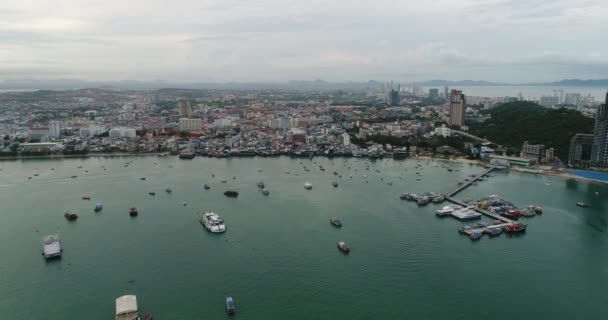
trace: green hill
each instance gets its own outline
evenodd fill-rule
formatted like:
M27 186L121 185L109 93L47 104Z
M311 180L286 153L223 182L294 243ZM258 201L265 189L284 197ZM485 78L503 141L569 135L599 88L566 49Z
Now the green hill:
M470 133L482 137L501 145L515 149L519 152L524 141L528 141L532 144L543 144L548 148L556 148L556 155L563 160L567 160L570 140L576 133L593 133L594 119L586 117L577 111L564 109L549 109L534 103L521 101L504 104L484 112L491 114L491 119L483 123L470 125Z

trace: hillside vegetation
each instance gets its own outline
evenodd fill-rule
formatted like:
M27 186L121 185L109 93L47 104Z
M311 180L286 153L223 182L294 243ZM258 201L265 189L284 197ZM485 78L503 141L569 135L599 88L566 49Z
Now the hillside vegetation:
M586 117L577 111L564 109L550 109L531 102L520 102L506 103L484 112L491 114L491 119L483 123L470 125L470 133L482 137L501 145L514 149L519 152L524 141L528 141L532 144L543 144L548 148L556 148L556 155L563 160L567 160L570 139L577 133L593 133L594 119Z

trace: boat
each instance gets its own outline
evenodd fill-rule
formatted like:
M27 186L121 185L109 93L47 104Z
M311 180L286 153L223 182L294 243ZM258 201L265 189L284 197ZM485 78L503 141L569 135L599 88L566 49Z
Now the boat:
M150 192L147 194L154 196L155 194L155 192Z
M336 227L342 227L342 224L340 220L334 217L331 217L330 219L330 223Z
M445 199L445 197L443 196L435 196L437 197L433 197L432 200L433 203L440 203L444 201Z
M166 190L164 190L168 193L171 193L172 191L172 189L170 188L166 188Z
M140 180L142 180L142 181L147 179L145 177L141 177Z
M222 180L219 182L223 183L227 183L227 181L226 180Z
M231 297L227 297L226 300L226 309L228 314L231 315L235 314L236 313L236 309L233 298Z
M56 258L60 257L62 252L61 245L58 235L48 235L42 239L42 254L45 259L49 259Z
M203 188L206 190L209 190L210 188L211 187L207 184L204 184Z
M454 207L450 206L446 206L441 209L440 209L435 212L437 216L446 216L453 212L455 209Z
M350 252L350 248L349 247L345 242L341 241L337 243L337 246L339 250L345 253L349 253Z
M71 178L78 178L76 177L78 176L75 175L71 176Z
M474 231L474 233L473 231L469 237L470 240L478 240L482 237L483 233L478 231Z
M337 175L339 174L335 171L334 170L333 175Z
M586 208L589 206L583 202L577 202L576 205L580 207Z
M338 183L335 181L333 181L332 184L334 187L338 187Z
M115 320L140 320L138 307L137 303L137 299L135 295L126 295L120 297L116 299L116 307Z
M458 230L459 233L464 234L468 233L472 228L471 226L467 225L460 227Z
M179 156L180 159L193 159L195 156L194 152L184 151L180 153Z
M80 198L83 200L89 200L92 198L89 196L84 196Z
M207 230L213 233L220 233L225 231L226 227L224 221L214 212L211 211L204 213L200 220L201 224L207 228Z
M263 170L258 168L257 170L258 172L262 172Z
M228 190L224 192L224 195L228 197L236 197L240 194L236 191L230 190Z
M103 205L101 203L97 203L94 209L95 212L98 212L102 210L103 209Z
M264 189L261 189L262 194L267 195L269 195L269 191L267 189L263 188Z
M129 212L130 216L134 217L138 215L138 211L137 208L133 207L132 206L129 210Z
M260 188L264 188L265 187L264 183L260 181L260 182L257 183L257 186Z
M489 227L485 229L484 228L484 232L490 236L490 237L494 237L499 235L504 231L502 228L498 227Z
M413 198L413 194L408 193L404 193L400 195L400 199L405 200L412 200Z
M431 197L421 197L416 201L418 206L424 206L428 204L432 199Z
M527 225L519 223L512 223L505 226L504 227L504 231L508 233L512 233L525 232Z
M305 189L309 190L312 189L312 184L308 182L305 182L304 187L305 185Z
M152 314L148 313L145 317L144 320L153 320L153 318Z
M64 215L64 216L67 220L72 221L76 220L78 217L78 215L76 213L72 212L66 212Z

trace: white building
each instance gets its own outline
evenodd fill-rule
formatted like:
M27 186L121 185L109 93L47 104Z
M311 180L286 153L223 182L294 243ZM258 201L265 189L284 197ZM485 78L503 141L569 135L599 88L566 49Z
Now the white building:
M218 119L213 122L213 125L219 128L224 128L233 126L232 125L232 121L228 119Z
M49 124L49 135L51 138L55 138L59 137L61 133L60 122L56 121L50 121Z
M104 127L98 126L88 126L90 127L86 127L80 128L79 132L81 138L87 138L95 136L103 133L107 131L108 130Z
M345 146L350 146L351 142L350 144L350 135L346 132L342 134L342 139L344 147Z
M401 126L396 124L388 124L386 128L388 129L386 130L393 131L397 131L401 130Z
M113 138L123 137L128 138L135 138L136 136L136 130L132 128L119 127L115 128L114 128L109 131L109 136Z
M180 119L179 120L179 127L180 131L190 132L191 131L200 131L202 128L202 123L201 119L196 119L182 118Z
M435 135L444 137L450 137L451 135L451 129L447 127L444 125L442 125L442 126L435 129Z

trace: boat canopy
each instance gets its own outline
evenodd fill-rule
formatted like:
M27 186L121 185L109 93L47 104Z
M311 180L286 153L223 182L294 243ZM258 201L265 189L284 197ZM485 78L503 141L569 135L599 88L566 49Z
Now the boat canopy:
M119 315L138 311L137 300L136 296L134 295L126 295L120 297L116 299L116 315Z

